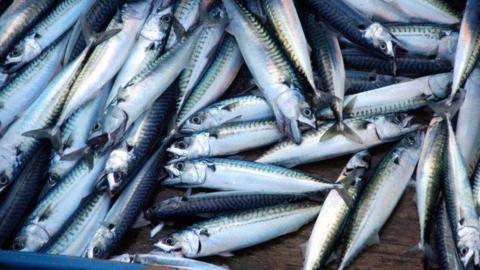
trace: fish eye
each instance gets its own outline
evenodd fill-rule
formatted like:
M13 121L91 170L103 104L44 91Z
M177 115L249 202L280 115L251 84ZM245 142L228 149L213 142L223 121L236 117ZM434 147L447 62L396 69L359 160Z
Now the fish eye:
M93 251L93 254L95 257L99 256L101 251L100 248L99 248L95 246L92 251Z
M15 47L11 52L11 56L13 57L17 57L21 55L21 50L17 47Z
M0 185L6 185L8 182L8 177L5 176L5 175L1 175L3 176L0 176Z
M170 23L171 21L171 16L169 15L165 15L161 17L160 20L164 23Z
M25 246L25 241L22 239L16 239L13 244L12 247L13 250L22 250Z
M121 179L121 173L118 172L114 172L114 179L115 183L119 183Z
M302 110L302 114L306 117L311 117L312 115L312 111L310 109L306 108Z
M460 249L460 252L461 256L466 256L468 252L468 248L466 247L464 247Z
M193 118L192 116L192 121L193 123L198 125L201 124L202 121L201 120L199 116L194 116Z
M167 237L164 242L168 245L170 246L174 245L175 241L172 237Z
M176 143L176 147L180 149L185 149L187 146L185 142L183 141L179 141Z
M49 186L53 187L54 186L58 183L58 179L59 180L57 175L53 174L51 174L48 176L48 180L47 181Z
M408 145L413 145L415 142L415 138L412 136L407 136L406 139Z
M96 122L93 127L94 132L95 131L97 131L101 128L101 124L98 122Z
M179 170L183 170L185 168L185 164L183 162L179 162L175 164L175 167Z
M380 45L380 49L385 50L387 49L387 44L385 42L381 42Z

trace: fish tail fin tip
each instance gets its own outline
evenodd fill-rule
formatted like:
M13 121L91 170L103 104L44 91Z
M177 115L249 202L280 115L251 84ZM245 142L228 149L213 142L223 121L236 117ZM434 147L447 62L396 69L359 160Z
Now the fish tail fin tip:
M53 145L51 146L57 150L60 150L62 145L61 138L60 130L58 128L54 127L52 128L44 128L28 131L23 133L22 135L24 136L31 137L37 139L47 139Z

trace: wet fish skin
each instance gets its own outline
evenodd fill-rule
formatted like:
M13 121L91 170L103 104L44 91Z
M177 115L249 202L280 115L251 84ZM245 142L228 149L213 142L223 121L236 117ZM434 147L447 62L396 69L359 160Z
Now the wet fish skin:
M407 77L385 75L368 72L358 71L347 71L346 84L346 94L355 94L379 88L411 80Z
M107 213L111 199L109 195L105 193L98 193L87 197L72 216L71 220L64 225L62 230L51 243L48 247L44 248L43 252L50 254L74 256L83 256L90 239L100 225L101 222Z
M266 100L259 96L247 95L245 96L235 97L219 101L203 109L196 113L185 122L180 129L180 132L188 134L196 132L205 131L210 129L219 127L225 124L270 119L274 119L274 114Z
M21 225L22 220L37 203L37 198L46 179L44 173L48 166L48 158L50 154L50 145L43 145L34 155L31 160L25 167L15 183L10 187L7 194L3 196L0 202L0 246L3 246L10 241L19 225Z
M391 152L385 156L368 182L360 198L357 206L354 210L349 224L347 229L346 244L343 253L343 257L339 269L343 269L352 263L352 262L369 242L378 241L378 234L400 199L414 171L420 155L420 149L423 139L423 132L417 130L417 132L406 136L401 142L397 144Z
M19 71L17 75L10 79L6 85L0 89L0 131L5 132L9 125L16 119L35 101L54 76L61 65L61 62L66 45L65 36L63 39L53 44L36 59Z
M28 34L24 37L18 43L7 56L4 65L8 67L11 72L18 69L38 56L45 49L55 42L55 40L65 33L68 29L72 27L82 14L94 4L94 0L64 0L54 7L34 28L30 30Z
M478 27L480 24L480 1L476 0L467 0L464 14L463 16L459 34L457 48L455 56L453 75L453 80L451 92L452 97L459 89L463 87L465 82L474 68L480 55L480 28Z
M345 96L343 112L344 116L349 118L356 117L367 117L373 115L391 113L404 112L420 108L427 105L427 100L434 101L438 101L447 97L449 93L449 88L451 81L451 73L440 73L442 74L431 75L392 85L351 95ZM336 119L336 115L326 108L316 113L318 118L324 120Z
M224 192L212 192L204 194L197 194L189 196L179 197L174 197L158 202L144 212L146 218L153 221L158 221L187 216L194 216L199 214L218 213L264 207L284 203L289 203L301 200L306 197L306 194L273 194L257 192L229 191Z
M2 34L0 38L0 58L4 58L24 33L28 31L30 27L36 23L39 18L55 4L56 0L41 0L37 1L23 0L15 0L0 17L0 31Z
M83 158L59 183L45 195L33 211L24 222L22 227L16 236L13 245L13 249L20 251L38 251L43 247L60 231L62 226L73 214L84 197L89 195L94 191L95 181L102 171L106 160L106 156L94 156L94 166L90 169L88 162Z
M332 189L341 189L343 184L333 184L319 177L314 177L300 171L292 170L277 166L249 161L217 158L202 158L204 159L189 160L172 163L164 166L169 176L162 181L162 185L185 187L202 187L220 190L249 191L260 191L274 193L294 193L317 192L326 191Z
M326 266L327 262L339 239L352 210L343 200L344 199L334 190L329 192L322 206L307 244L303 269L307 270L312 269L320 269ZM346 166L342 171L338 179L342 180L346 178L353 178L352 184L348 187L347 191L354 201L359 197L366 181L365 174L369 167L371 155L365 150L354 155L348 162Z
M214 270L228 270L228 268L211 264L204 262L181 257L178 257L168 253L162 253L157 251L153 251L145 254L136 254L132 255L128 254L123 254L115 257L110 260L118 261L126 263L137 263L149 265L154 265L173 268L178 269L191 269Z
M340 136L324 141L319 140L323 135L334 123L330 122L325 123L315 130L305 134L305 139L299 146L286 141L279 143L268 150L261 156L255 160L258 162L274 164L289 167L293 167L297 165L314 162L357 152L387 142L398 140L401 136L416 130L421 127L419 125L410 123L413 117L406 114L392 114L388 115L380 115L367 118L347 119L344 121L361 137L363 144L352 141L344 137Z
M195 113L220 97L225 93L237 75L243 63L242 56L234 38L228 34L223 40L219 46L216 53L213 57L212 62L196 85L191 91L190 95L186 98L178 112L178 116L176 120L177 127L181 125Z
M420 239L418 248L423 251L428 244L430 230L434 221L434 214L437 210L438 200L440 194L442 181L443 171L444 153L447 142L447 130L446 121L438 117L434 117L430 122L424 140L416 173L416 198L417 210L419 218L420 232Z
M149 197L152 193L159 177L162 162L164 162L164 147L159 147L148 160L124 189L108 212L102 222L102 224L95 233L88 245L86 255L89 258L105 258L109 256L119 244L135 221L148 201Z
M296 231L302 226L314 219L322 207L317 204L303 202L301 203L283 204L274 206L236 212L217 217L203 222L197 223L178 232L164 238L157 242L155 246L161 250L168 252L172 251L181 254L186 257L194 258L219 254L219 253L232 251L252 246L289 233ZM236 237L232 238L232 235L241 235L241 237Z
M437 248L440 260L439 264L443 270L463 270L464 268L456 249L454 237L449 221L445 204L446 203L442 200L440 209L438 211L436 219L435 233L435 237L437 245Z
M171 161L179 161L187 159L193 159L203 157L226 156L258 148L272 144L281 140L283 136L279 131L274 121L253 121L227 125L204 132L197 133L180 139L173 143L167 150L175 156Z
M296 143L301 143L301 134L300 125L315 127L313 113L303 95L301 85L294 69L282 52L280 47L276 44L266 29L253 14L236 0L224 0L223 2L230 20L227 31L235 37L246 64L253 76L257 85L273 110L280 130L284 134ZM265 67L265 63L271 63Z

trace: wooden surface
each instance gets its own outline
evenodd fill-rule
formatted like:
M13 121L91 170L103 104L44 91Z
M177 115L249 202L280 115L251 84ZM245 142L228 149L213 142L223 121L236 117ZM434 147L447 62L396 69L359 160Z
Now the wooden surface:
M408 188L396 209L380 233L381 243L367 248L349 269L423 269L423 260L420 253L409 257L401 255L406 249L416 244L419 238L418 220L414 198L414 188ZM303 262L302 245L306 243L313 227L313 223L305 226L299 231L244 250L233 252L235 257L216 257L202 258L202 260L220 265L226 265L232 269L301 269ZM169 226L155 239L149 239L150 227L134 230L128 235L123 246L115 253L120 254L127 252L132 253L149 252L158 238L181 227L195 222L195 220L185 220ZM349 156L297 167L300 169L334 180L348 161ZM371 150L372 156L372 168L379 162L383 155L393 147L394 143L390 143ZM157 193L156 200L164 199L174 195L183 194L184 190L177 190L162 188ZM329 265L328 269L336 269L337 261Z

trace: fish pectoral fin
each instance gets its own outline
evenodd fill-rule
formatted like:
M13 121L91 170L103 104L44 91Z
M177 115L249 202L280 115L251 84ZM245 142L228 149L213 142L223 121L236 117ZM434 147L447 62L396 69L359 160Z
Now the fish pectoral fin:
M353 199L350 195L345 188L346 187L342 185L341 187L335 189L339 195L345 203L349 208L353 208L354 204L354 200Z
M378 233L374 233L376 234L372 235L370 239L368 240L367 245L367 246L376 245L374 244L379 244L380 242L380 238Z
M151 224L151 222L145 218L145 217L142 211L138 216L131 228L133 229L137 229L145 227Z
M59 129L54 127L55 128L44 128L28 131L23 133L22 135L24 136L31 137L37 139L45 139L49 140L53 147L58 150L61 149L62 142L61 141L61 134Z

